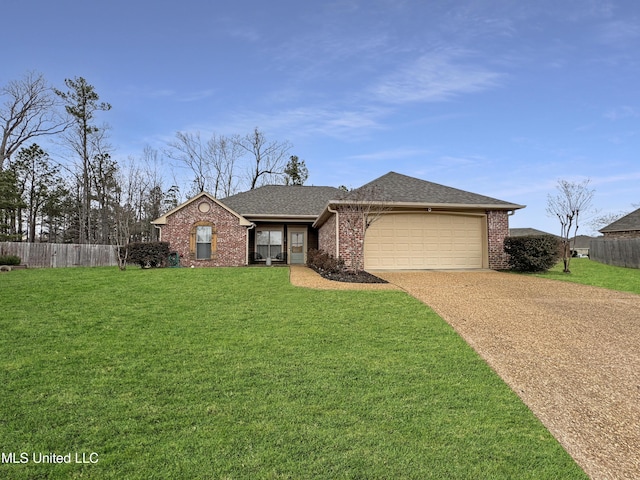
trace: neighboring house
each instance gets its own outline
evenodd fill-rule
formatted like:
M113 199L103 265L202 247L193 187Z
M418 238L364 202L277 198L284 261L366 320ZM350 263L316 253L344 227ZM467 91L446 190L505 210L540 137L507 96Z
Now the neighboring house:
M572 246L571 252L573 256L589 256L590 241L595 237L584 235L579 235L571 239L570 245Z
M640 238L640 208L599 230L604 235L605 239L612 238Z
M543 235L551 235L557 237L557 236L549 233L532 228L509 228L509 236L514 237L528 236Z
M590 242L593 237L582 235L571 238L570 243L572 247L572 254L579 256L589 256L589 250ZM512 228L508 230L511 237L516 237L538 235L550 235L559 239L561 238L556 235L552 234L532 228Z
M318 248L345 260L347 267L362 265L367 269L506 268L506 256L503 250L504 238L509 235L508 216L523 206L391 172L354 191L347 192L331 187L295 186L266 186L218 200L206 193L201 193L152 222L160 231L160 240L170 242L171 249L180 253L182 266L231 266L261 263L305 264L308 249ZM383 213L365 229L362 214L354 205L368 205ZM380 193L374 197L366 196L373 191Z

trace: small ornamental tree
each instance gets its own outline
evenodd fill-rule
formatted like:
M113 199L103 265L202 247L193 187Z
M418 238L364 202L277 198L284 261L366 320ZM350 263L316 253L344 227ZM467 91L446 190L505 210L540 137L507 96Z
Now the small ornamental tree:
M350 237L354 239L358 239L356 243L348 247L348 257L349 263L346 268L356 274L364 270L364 244L366 232L369 227L390 209L383 189L375 184L369 184L354 190L345 192L341 200L336 202L336 207L339 211L340 221L347 230Z
M575 240L579 226L579 219L584 218L584 214L587 213L591 206L591 201L595 192L594 190L589 188L589 179L579 183L571 182L564 180L559 181L557 187L558 192L555 196L549 195L547 205L547 211L549 215L557 217L561 226L561 235L562 255L564 267L563 272L570 273L571 249L571 238Z
M507 237L504 242L504 250L508 255L508 265L513 270L521 272L543 272L548 270L554 266L558 261L560 257L560 249L559 240L555 237L551 235L530 235L532 236L512 237Z

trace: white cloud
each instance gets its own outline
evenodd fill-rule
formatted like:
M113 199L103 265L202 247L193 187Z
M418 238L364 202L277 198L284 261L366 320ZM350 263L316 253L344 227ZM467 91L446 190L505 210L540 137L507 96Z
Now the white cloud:
M606 44L616 46L628 46L629 42L637 40L640 36L640 26L637 19L633 19L618 20L607 22L601 28L599 39Z
M615 183L624 183L637 180L640 180L640 170L635 172L628 172L623 174L606 176L607 177L597 177L592 179L590 183L594 186L599 185L603 185Z
M419 102L432 102L443 101L462 94L478 92L498 86L503 75L481 66L462 63L459 59L462 55L458 53L444 52L438 52L433 54L422 56L410 65L406 65L396 72L384 78L370 89L375 99L386 103L401 104Z
M165 99L174 100L180 102L192 102L202 100L210 97L215 94L215 90L209 89L199 91L185 92L181 92L174 89L164 88L149 88L136 86L134 87L128 87L123 90L123 94L130 97L141 97L155 99Z
M385 109L372 107L354 108L342 108L338 106L327 105L321 106L309 105L296 108L277 110L266 113L261 113L254 111L243 111L232 115L218 128L212 129L224 133L234 133L248 131L257 126L270 134L279 135L292 140L296 136L324 136L349 140L368 135L373 131L382 129L381 119L387 114Z
M426 155L430 152L425 149L399 148L397 149L385 150L381 151L349 156L346 158L356 160L375 161L390 160L394 160L417 157Z
M638 117L639 113L637 109L633 107L629 106L622 106L610 110L603 115L608 119L614 121L626 118L634 117Z
M209 97L214 96L215 90L211 89L206 89L208 90L196 91L182 94L178 97L178 101L185 102L193 102L202 100Z

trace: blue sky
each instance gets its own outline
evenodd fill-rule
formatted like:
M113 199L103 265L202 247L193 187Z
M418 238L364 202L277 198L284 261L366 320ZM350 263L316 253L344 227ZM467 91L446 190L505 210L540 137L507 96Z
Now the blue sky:
M603 213L630 212L640 201L640 3L632 0L501 1L333 0L312 2L237 0L232 1L194 0L172 1L4 0L2 10L4 44L0 84L19 78L28 71L41 72L55 87L64 88L64 78L84 77L113 108L99 117L111 127L110 138L117 159L140 155L146 144L161 150L177 131L244 135L257 126L271 139L291 141L294 153L304 160L311 174L307 184L358 187L390 170L528 206L511 217L511 227L532 227L558 234L558 222L546 215L547 194L554 194L558 179L577 181L589 178L596 193L592 204Z

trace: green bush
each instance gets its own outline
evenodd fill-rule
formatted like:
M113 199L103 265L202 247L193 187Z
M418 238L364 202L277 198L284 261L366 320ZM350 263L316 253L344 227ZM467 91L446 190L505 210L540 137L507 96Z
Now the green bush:
M127 263L132 263L137 264L143 268L154 268L166 266L167 261L170 250L168 242L138 242L136 243L131 243L126 246L120 248L128 248L128 252Z
M548 270L554 266L559 260L560 254L559 242L557 238L551 235L530 235L532 236L512 237L506 237L504 244L504 250L509 256L508 262L510 269L522 272L543 272Z
M307 254L307 262L308 266L321 273L338 273L344 271L344 261L340 258L336 258L333 256L322 250L310 249Z
M20 265L21 261L21 258L17 256L13 255L4 255L0 256L0 265L11 265L13 266Z

